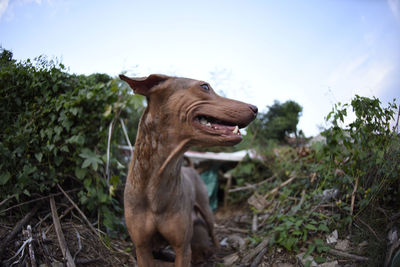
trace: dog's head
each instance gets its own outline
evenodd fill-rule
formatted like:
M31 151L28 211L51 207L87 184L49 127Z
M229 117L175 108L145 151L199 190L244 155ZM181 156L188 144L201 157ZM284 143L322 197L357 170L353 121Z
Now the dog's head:
M216 94L210 85L203 81L184 78L172 77L164 75L153 74L144 78L129 78L120 74L120 78L129 84L136 94L140 94L146 96L148 103L147 109L142 119L143 123L147 123L159 126L158 130L166 131L170 131L169 137L189 138L191 141L190 145L205 146L225 146L237 144L243 139L239 129L246 127L250 122L254 120L257 114L257 107L252 105L222 97Z

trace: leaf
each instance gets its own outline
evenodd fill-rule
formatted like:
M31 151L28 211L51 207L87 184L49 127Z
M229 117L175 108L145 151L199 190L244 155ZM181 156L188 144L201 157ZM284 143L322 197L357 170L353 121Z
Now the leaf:
M302 235L303 232L299 230L294 230L292 233L292 235Z
M60 151L65 152L70 152L68 146L65 145L61 147L60 150Z
M120 177L115 175L116 176L112 176L110 179L109 183L114 186L116 186L122 184Z
M306 223L305 228L309 230L316 231L317 229L314 225L310 224L307 224Z
M319 230L325 232L329 232L329 229L326 224L322 223L321 223L318 228Z
M83 136L79 135L75 135L66 140L67 143L74 144L83 145L85 141L85 138Z
M23 192L24 194L30 197L32 195L30 193L26 188Z
M322 263L326 262L326 258L318 256L317 255L314 259L316 262L321 264Z
M314 242L316 245L317 246L323 246L324 244L323 240L318 238L314 240Z
M58 137L60 135L62 131L62 127L58 126L57 125L54 129L54 131Z
M107 201L108 195L103 193L103 192L100 191L97 193L100 203L105 203Z
M23 173L26 175L28 175L36 171L38 169L36 168L38 167L34 166L28 164L24 166L23 169Z
M310 244L308 247L307 251L306 252L303 257L304 260L306 258L315 250L316 246L315 244Z
M0 177L0 185L5 185L9 180L11 178L11 174L8 172L1 174Z
M78 108L74 107L75 108L71 108L70 111L74 116L76 116L79 110Z
M82 165L82 168L86 168L90 166L92 166L92 169L96 171L97 171L99 163L101 166L103 163L100 158L101 157L89 149L85 148L81 151L83 152L79 154L80 157L85 158L85 159Z
M291 249L295 243L297 243L298 240L296 238L290 237L288 239L287 238L283 244L284 246L287 250L291 250Z
M36 159L39 161L37 162L41 162L42 160L43 154L39 152L40 153L36 153L34 154Z
M54 162L57 167L60 166L60 165L62 162L64 158L60 156L56 156L54 159Z
M92 182L92 180L90 179L86 179L85 178L84 183L85 188L89 188Z
M111 113L112 110L112 106L111 105L107 105L106 108L106 110L103 114L104 117L108 117Z
M87 170L82 168L76 167L75 170L75 176L79 179L83 179L85 176L87 172Z

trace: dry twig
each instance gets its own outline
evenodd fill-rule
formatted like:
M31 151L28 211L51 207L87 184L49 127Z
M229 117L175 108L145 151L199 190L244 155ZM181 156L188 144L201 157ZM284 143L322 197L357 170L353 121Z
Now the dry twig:
M365 222L359 218L356 219L370 230L369 231L375 236L375 237L378 241L382 241L382 239L378 237L378 236L374 230L373 230L371 226L370 226Z
M68 200L74 207L78 212L81 216L92 231L94 234L98 235L98 232L96 230L85 215L72 199L69 196L62 188L58 183L57 185L60 190L65 196Z
M261 185L269 182L275 178L275 176L272 176L258 183L254 184L247 184L246 186L238 187L231 189L228 190L229 193L240 191L249 190L254 190Z
M81 239L80 235L78 231L76 231L76 233L78 244L78 249L75 253L73 257L74 261L75 261L77 255L81 252L82 248Z
M61 216L59 216L59 218L60 220L64 218L74 207L75 206L71 206L69 207L63 212ZM46 230L45 232L46 236L50 230L51 230L54 225L55 224L51 224Z
M36 267L37 266L35 257L34 248L33 250L32 240L28 245L29 255L32 267ZM29 239L33 240L32 229L30 225L28 225L27 228L27 230L25 231L27 239Z
M242 262L243 263L247 263L251 261L256 255L258 255L266 249L269 243L269 237L266 237L258 246L249 253L243 257ZM263 255L264 255L266 251L265 251Z
M37 205L27 214L26 214L24 218L19 221L11 232L1 241L0 246L0 258L1 260L4 252L4 250L5 248L10 241L14 238L17 233L19 233L24 226L31 218L37 211L39 207L39 205Z
M253 206L258 210L262 210L268 205L267 198L273 195L277 194L280 189L285 186L292 182L292 181L296 179L296 176L294 175L287 180L282 183L267 193L263 196L261 196L256 192L248 199L248 203Z
M215 228L219 228L219 229L228 231L232 232L236 232L245 234L249 234L249 231L245 229L244 229L229 227L222 226L216 225Z
M350 216L353 216L354 207L355 201L355 197L358 186L359 178L358 174L355 181L355 183L352 194L351 199ZM349 231L351 234L352 219L349 224Z
M369 258L352 254L350 254L346 252L339 250L331 248L328 252L329 254L345 258L357 261L363 261L361 262L369 261Z
M297 176L292 176L292 177L282 183L270 191L266 194L265 194L263 198L264 198L265 201L269 196L274 195L283 187L287 185L293 181L296 177Z
M54 225L57 237L63 256L66 261L66 266L69 267L75 267L75 263L74 262L71 254L69 250L63 233L61 227L55 203L54 196L50 198L50 203L53 220Z
M21 203L17 204L6 209L0 211L0 214L8 211L21 206L36 202L47 199L51 197L57 196L63 194L60 192L58 193L52 194L42 197L41 197L31 200ZM77 188L69 190L66 192L72 192L80 190L82 188Z
M256 257L255 259L250 266L251 267L257 267L260 263L264 256L268 250L268 249L266 246Z
M256 214L253 215L252 226L252 231L253 233L257 231L258 229L258 215Z
M5 199L0 202L0 207L8 201L16 196L16 194L14 194Z
M66 261L66 266L69 267L75 267L75 264L71 254L69 250L63 233L61 227L55 203L54 196L50 198L50 203L53 220L56 233L63 256Z

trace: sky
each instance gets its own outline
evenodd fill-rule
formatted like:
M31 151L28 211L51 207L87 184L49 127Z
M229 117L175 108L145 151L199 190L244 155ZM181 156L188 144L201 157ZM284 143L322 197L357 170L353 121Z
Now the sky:
M154 1L120 0L111 1L45 0L0 0L0 46L13 52L15 59L22 60L43 55L61 60L71 73L88 74L99 72L115 76L123 72L133 76L146 76L152 73L160 73L208 81L217 92L222 92L225 96L256 105L263 112L276 101L294 100L304 108L298 126L307 136L316 135L326 123L324 119L336 102L349 103L355 94L369 97L376 96L385 104L400 96L400 0L325 0L321 1L253 0Z

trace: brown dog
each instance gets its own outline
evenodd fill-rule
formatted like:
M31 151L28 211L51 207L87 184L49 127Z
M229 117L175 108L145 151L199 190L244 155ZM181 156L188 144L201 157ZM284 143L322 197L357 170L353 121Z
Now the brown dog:
M166 240L176 252L175 266L190 266L191 258L191 242L193 231L193 219L198 212L205 222L214 245L219 246L213 231L213 215L208 205L208 196L204 184L194 169L188 168L181 168L184 153L191 146L221 146L234 145L240 142L242 138L239 128L245 127L256 117L257 107L237 101L218 96L206 82L183 78L171 77L163 75L153 75L143 78L129 78L120 74L120 78L128 83L135 93L146 96L148 105L140 121L135 147L134 156L130 165L124 195L124 209L126 224L131 237L136 247L136 252L139 266L147 267L156 265L152 255L152 250L159 247L162 240Z

